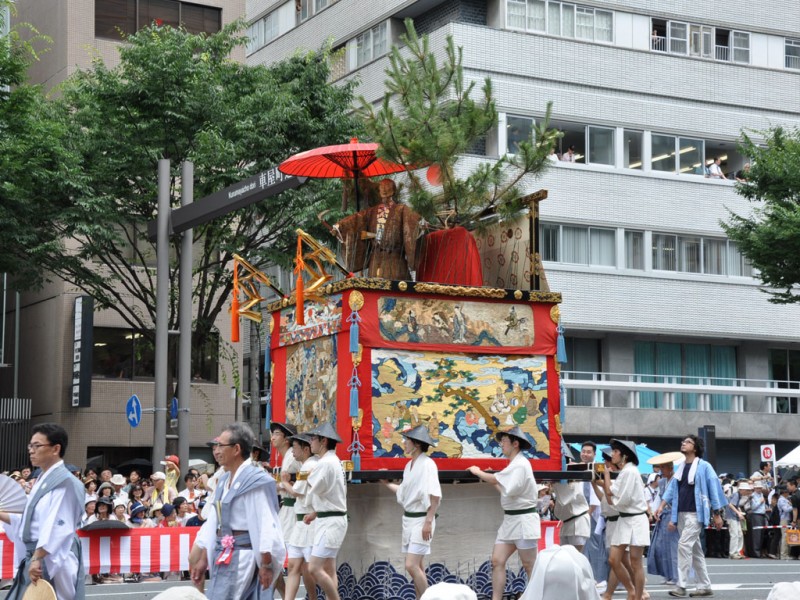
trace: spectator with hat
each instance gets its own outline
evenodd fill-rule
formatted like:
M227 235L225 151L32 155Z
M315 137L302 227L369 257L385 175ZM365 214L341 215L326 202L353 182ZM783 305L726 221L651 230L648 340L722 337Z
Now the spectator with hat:
M492 555L492 600L500 600L504 597L506 580L506 562L516 552L530 579L538 551L538 541L541 536L540 518L537 511L538 487L529 461L522 452L533 447L527 436L518 425L508 430L499 432L496 436L504 456L509 459L509 464L501 471L495 474L486 472L474 465L469 467L468 471L483 481L496 487L500 493L504 517L498 532Z
M792 520L792 505L790 499L790 493L788 487L785 483L781 483L777 489L780 496L777 501L777 509L779 512L779 518L781 527L780 534L780 559L787 560L790 558L786 535L786 529L789 527Z
M728 554L729 558L734 560L743 559L742 552L744 542L742 528L742 523L745 519L745 514L739 507L741 497L741 489L751 490L751 485L747 482L743 482L735 486L731 483L727 484L728 490L723 485L723 490L728 502L726 506L724 516L729 532L729 543Z
M420 425L408 431L400 432L404 439L404 453L412 459L404 467L402 483L398 485L385 480L381 482L395 493L397 501L404 509L402 524L402 552L406 555L405 567L414 585L418 600L428 587L423 561L431 551L431 542L435 528L436 512L441 502L442 494L437 465L426 453L430 447L437 445L429 434L426 425Z
M316 584L313 580L308 570L314 541L314 524L306 524L303 520L306 514L310 514L313 510L309 495L308 477L315 467L319 459L311 452L310 437L306 434L300 433L290 438L294 457L302 463L294 483L285 484L287 493L296 499L294 507L295 517L295 523L286 539L288 559L288 571L285 583L285 592L284 599L289 600L295 600L300 581L301 575L310 600L316 600Z
M306 524L314 523L314 541L310 556L309 571L312 577L323 591L327 600L340 600L336 578L336 558L345 538L348 526L347 513L346 481L342 465L336 454L335 448L342 440L331 423L327 422L308 432L311 450L319 459L315 468L309 475L307 481L310 488L309 495L313 512L303 517Z
M752 484L753 490L745 511L748 531L750 537L751 545L750 553L747 555L755 558L760 558L763 550L763 544L765 536L763 527L767 525L765 490L765 484L760 480L755 480Z
M110 518L119 521L123 523L128 524L128 515L126 514L127 504L127 500L118 498L113 500L113 513Z
M644 550L650 543L649 521L647 515L647 504L644 497L644 485L638 471L639 460L634 442L614 438L610 441L612 461L606 461L603 484L605 495L609 504L620 513L610 541L609 562L619 581L625 588L630 599L641 600L644 594L645 576L642 560ZM610 468L613 464L620 472L613 484L610 478ZM629 552L631 571L629 572L624 560L626 552Z
M177 492L174 487L168 487L167 482L167 475L163 472L157 471L152 474L150 478L153 484L153 488L150 494L149 500L151 505L159 504L163 505L172 502L177 496Z
M97 491L97 498L104 498L102 497L113 499L114 494L115 490L114 486L109 482L102 482Z
M300 462L294 458L290 437L297 433L297 428L293 425L281 422L271 422L270 427L270 444L273 449L276 463L273 472L279 483L277 487L280 504L279 518L285 541L289 539L296 522L294 508L295 498L287 492L287 484L291 484L291 479L300 470ZM275 589L283 595L285 588L285 583L281 574L275 583ZM253 456L257 451L257 456L266 458L266 450L260 446L254 445Z
M161 464L165 466L165 487L169 490L171 495L170 502L177 496L177 486L180 479L181 472L179 467L180 463L179 457L176 455L167 455Z
M124 476L118 473L113 475L110 481L114 488L114 500L123 500L127 505L128 499L128 494L124 489L127 484L127 482Z
M665 492L664 500L671 505L670 526L679 530L680 536L678 547L678 585L668 593L674 597L704 597L713 596L700 537L703 529L711 523L719 530L723 524L723 510L727 503L719 480L712 466L702 459L704 448L703 441L696 435L686 435L681 442L681 452L684 456L684 461L679 464L674 478ZM686 589L691 566L696 573L697 589L689 594Z
M669 529L669 516L671 507L662 499L674 475L674 462L683 460L683 455L679 452L670 452L651 457L647 462L660 470L661 476L659 483L659 505L653 509L655 524L652 534L650 547L647 558L647 573L663 576L665 585L676 585L678 577L677 552L679 537L677 531Z

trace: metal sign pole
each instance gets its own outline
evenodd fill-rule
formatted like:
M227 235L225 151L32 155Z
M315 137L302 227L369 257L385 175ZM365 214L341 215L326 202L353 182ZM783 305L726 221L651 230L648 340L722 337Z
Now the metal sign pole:
M158 165L158 206L156 239L157 261L156 288L155 358L154 405L154 430L152 462L155 468L166 454L166 427L167 385L168 345L169 265L170 173L170 160L160 159Z
M192 314L193 304L192 300L193 228L183 232L181 246L179 286L179 328L180 332L178 358L178 393L179 405L177 418L178 422L178 455L181 462L181 472L187 474L189 467L190 433L191 378ZM187 161L182 164L181 185L182 190L181 203L182 207L189 206L193 201L193 182L194 170L192 162Z

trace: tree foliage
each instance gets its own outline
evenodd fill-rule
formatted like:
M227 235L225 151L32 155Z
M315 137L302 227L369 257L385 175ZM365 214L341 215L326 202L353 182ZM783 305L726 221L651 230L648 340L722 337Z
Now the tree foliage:
M31 63L37 59L37 52L46 51L48 40L26 25L19 25L0 37L0 270L16 277L17 285L24 286L35 283L40 272L28 258L27 250L55 243L55 233L50 224L59 208L57 203L41 202L41 198L48 198L59 186L69 160L59 143L63 130L59 123L41 116L48 107L41 88L26 83L26 72ZM8 0L0 0L0 21L7 13L4 9L14 7ZM0 23L0 32L4 31L8 23Z
M800 129L788 130L778 127L763 133L766 141L758 144L748 135L743 135L740 145L741 153L751 158L751 166L746 182L736 183L737 193L755 203L751 215L739 215L732 212L729 220L722 225L729 238L737 243L741 251L759 271L761 280L770 290L772 302L784 304L800 302L798 291L800 284Z
M550 108L548 103L545 118L536 123L533 142L522 143L516 156L503 155L497 160L483 161L464 175L457 167L458 161L475 148L497 124L498 116L492 93L491 82L487 77L478 95L475 82L466 81L462 65L462 49L455 47L452 37L448 36L442 65L430 49L428 35L419 37L411 20L406 19L406 32L401 38L405 47L393 47L389 56L390 65L387 71L386 89L381 105L377 109L362 96L359 113L364 119L368 135L381 145L383 155L412 169L416 166L437 165L441 170L441 190L433 191L418 171L410 171L407 189L412 206L429 221L435 222L437 212L453 212L455 222L470 227L478 224L478 218L488 210L507 216L519 211L520 185L525 177L540 175L547 166L547 156L560 134L549 128Z
M351 86L328 86L328 60L324 52L298 55L270 67L245 65L230 59L231 53L244 42L238 22L211 36L195 35L169 27L148 27L130 36L120 48L120 64L112 69L96 59L92 69L78 72L63 85L60 98L52 103L50 119L63 130L62 144L73 159L60 194L52 200L62 209L54 225L60 244L38 247L33 256L48 270L92 295L99 307L116 310L128 325L151 338L155 312L155 248L146 238L146 223L156 217L158 160L171 159L171 206L180 206L180 163L190 159L195 165L195 200L276 165L295 152L326 144L341 143L354 133L356 123L348 114L352 101ZM231 287L230 261L234 252L247 257L254 265L286 261L296 228L338 200L331 186L313 181L299 189L272 198L194 229L195 317L200 344L225 306ZM170 268L171 289L177 290L180 244L176 245ZM177 299L173 293L170 305L170 329L177 327Z

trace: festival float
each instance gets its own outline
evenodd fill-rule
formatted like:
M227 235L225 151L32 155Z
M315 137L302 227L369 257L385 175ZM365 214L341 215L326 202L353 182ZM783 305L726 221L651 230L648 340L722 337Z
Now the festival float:
M348 489L350 528L338 560L345 563L341 575L351 588L360 584L354 572L372 572L375 580L403 576L400 548L400 508L391 492L371 482L399 477L408 459L403 456L401 432L423 424L437 444L428 452L438 463L444 496L431 558L442 579L471 581L475 590L491 583L488 559L502 515L498 495L491 485L478 484L466 470L470 465L500 471L506 464L495 436L499 431L519 425L533 445L527 454L538 480L566 478L561 435L563 408L558 369L565 358L559 307L562 295L549 291L538 254L537 239L539 202L548 196L544 189L525 198L529 209L514 220L488 226L479 233L455 226L409 237L405 220L393 225L394 208L368 207L328 228L339 240L328 246L298 229L294 291L272 300L261 295L264 285L275 288L266 276L238 255L234 265L233 331L237 333L239 316L260 320L265 311L265 330L269 332L264 366L268 382L268 414L271 420L292 423L302 432L330 421L345 442L336 447L351 484ZM392 275L399 272L388 253L401 254L408 264L401 277L382 277L381 262ZM525 587L523 573L510 575L506 589L511 593ZM557 540L555 522L543 528L542 547ZM380 240L391 236L390 225L400 230L390 252L380 247ZM349 176L340 169L334 177Z

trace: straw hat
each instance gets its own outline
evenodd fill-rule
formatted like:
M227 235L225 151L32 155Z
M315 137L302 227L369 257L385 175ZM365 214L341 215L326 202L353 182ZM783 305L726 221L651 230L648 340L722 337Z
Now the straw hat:
M647 460L647 464L654 465L673 464L684 460L684 456L681 452L675 451L660 454L652 457Z
M618 450L628 457L628 462L632 462L633 464L638 465L639 461L636 451L635 443L631 441L616 438L612 438L610 442L611 448Z
M31 584L27 587L23 596L22 595L22 600L58 600L55 591L50 583L43 579L40 579L35 585Z
M116 474L111 478L110 483L116 486L123 486L127 484L127 482L124 476L120 474Z
M305 433L310 436L314 436L323 437L341 444L342 440L334 428L331 423L327 422ZM294 433L290 434L294 436Z
M298 434L296 426L287 423L279 422L272 422L270 425L270 432L274 432L276 429L281 431L288 437Z
M310 436L306 433L298 433L289 437L290 441L299 441L310 445L311 440Z
M420 425L410 430L401 432L402 436L412 440L426 444L429 446L437 446L436 442L431 437L426 426Z
M510 436L520 441L520 450L529 450L532 446L526 435L518 425L510 429L498 432L495 436L498 441L502 439L502 436Z

